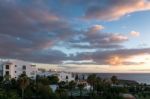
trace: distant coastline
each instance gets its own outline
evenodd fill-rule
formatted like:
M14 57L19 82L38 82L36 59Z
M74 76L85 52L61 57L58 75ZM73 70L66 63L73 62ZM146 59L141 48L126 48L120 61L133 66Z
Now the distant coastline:
M118 79L128 80L135 81L139 83L143 83L144 84L145 83L149 85L150 85L150 73L95 73L93 74L97 74L99 77L104 78L110 78L114 75L118 77ZM83 74L88 75L93 73L81 73L80 73L78 74Z

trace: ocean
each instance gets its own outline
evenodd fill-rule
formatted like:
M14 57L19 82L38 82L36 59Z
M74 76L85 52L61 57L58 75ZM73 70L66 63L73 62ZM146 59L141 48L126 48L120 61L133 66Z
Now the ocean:
M129 80L133 80L138 82L139 83L143 83L150 84L150 73L98 73L97 75L101 77L102 78L110 78L114 75L117 76L118 79Z

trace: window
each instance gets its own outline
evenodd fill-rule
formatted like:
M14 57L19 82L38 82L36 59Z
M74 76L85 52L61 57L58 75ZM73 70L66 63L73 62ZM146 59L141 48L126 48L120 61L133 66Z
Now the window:
M68 79L68 76L66 76L66 79Z
M24 64L22 68L24 70L26 70L26 66Z
M17 73L17 71L14 72Z
M6 71L6 75L9 75L9 71Z
M14 66L17 67L17 65Z
M6 69L9 69L9 65L6 65Z

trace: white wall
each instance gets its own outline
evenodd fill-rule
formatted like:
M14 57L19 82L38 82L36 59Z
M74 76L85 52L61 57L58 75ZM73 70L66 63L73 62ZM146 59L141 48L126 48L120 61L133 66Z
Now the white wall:
M61 72L59 73L58 74L59 81L63 81L67 82L68 81L69 82L73 80L75 80L75 76L74 78L73 75L71 73ZM68 77L68 79L65 78Z
M30 77L36 78L36 74L37 70L35 66L30 63L23 61L16 60L12 60L10 61L4 62L3 65L3 77L6 73L6 71L9 71L9 73L12 79L13 78L18 78L20 74L21 75L23 72L24 71L25 71L27 76ZM10 67L9 70L6 70L6 67L7 63ZM23 66L26 66L26 69L23 69Z

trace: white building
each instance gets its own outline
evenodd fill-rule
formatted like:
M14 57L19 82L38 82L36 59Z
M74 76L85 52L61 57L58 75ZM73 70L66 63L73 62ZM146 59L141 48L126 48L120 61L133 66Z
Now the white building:
M20 75L24 73L25 74L29 77L35 79L36 78L36 74L37 70L35 65L33 65L30 63L24 61L16 60L12 60L8 61L2 62L0 64L0 74L1 76L10 75L11 78L18 78L19 76Z
M75 79L75 75L71 74L73 73L63 72L62 72L58 73L58 75L59 81L63 81L68 82L76 80Z
M59 82L62 81L69 82L73 80L74 82L75 78L75 75L71 73L61 71L57 72L59 71L43 71L45 72L38 71L37 74L38 75L42 77L55 76L57 76L59 78Z
M38 76L42 77L55 76L53 75L57 76L57 72L55 71L44 71L38 70L37 73Z

